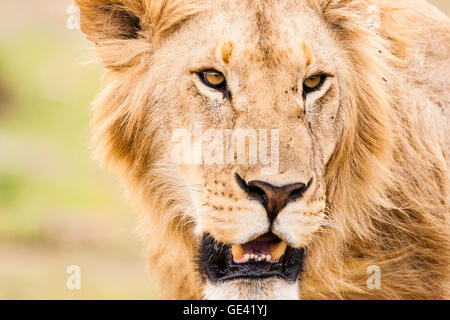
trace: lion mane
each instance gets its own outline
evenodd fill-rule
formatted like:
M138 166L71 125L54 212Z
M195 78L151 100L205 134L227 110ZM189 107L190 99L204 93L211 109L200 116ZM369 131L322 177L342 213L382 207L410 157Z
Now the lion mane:
M423 57L449 65L450 26L448 18L421 1L375 1L380 13L381 24L377 31L367 23L368 1L344 0L305 0L318 16L324 21L346 51L348 80L342 87L346 108L343 113L344 129L326 172L327 212L333 225L328 229L316 235L316 240L310 245L299 295L305 299L441 299L450 297L450 255L448 147L436 133L427 131L411 105L439 104L446 115L449 98L449 68L442 68L441 81L448 81L433 92L424 90L422 101L411 101L409 78L417 78L417 86L429 80L430 74L420 76L407 68L413 62L409 45L416 33L423 32L415 22L420 21L430 26L428 31L437 33L435 47L426 51ZM197 271L196 259L198 240L194 234L195 223L185 213L192 207L175 171L165 163L164 142L168 133L162 129L171 127L160 114L147 107L158 104L159 96L165 94L154 89L155 77L144 72L153 67L151 55L161 44L162 39L174 32L185 22L203 10L202 1L174 0L145 1L129 0L105 0L99 1L77 0L81 13L82 30L96 43L98 54L106 69L105 88L94 103L92 117L92 133L95 158L106 168L121 177L129 196L140 206L140 232L148 243L149 261L164 298L179 299L203 299L202 285L203 280ZM382 290L369 290L366 285L368 267L374 265L382 270ZM444 22L436 24L437 18Z

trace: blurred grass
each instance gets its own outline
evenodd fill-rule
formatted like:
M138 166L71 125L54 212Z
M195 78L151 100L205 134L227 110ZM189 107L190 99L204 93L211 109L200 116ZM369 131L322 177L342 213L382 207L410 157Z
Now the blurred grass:
M436 6L448 15L450 15L450 1L448 0L429 0L430 3Z
M117 181L99 169L90 158L88 143L89 105L100 88L100 66L83 64L84 50L88 45L78 31L70 31L65 28L66 10L71 1L45 0L30 0L26 2L3 0L0 4L0 264L0 299L131 299L154 298L156 293L146 269L146 263L141 245L133 234L136 217L124 202ZM82 273L82 291L70 291L66 289L66 267L73 264L80 265ZM450 0L431 1L446 12L450 14Z
M107 181L96 168L89 158L88 145L89 102L99 88L99 71L97 67L78 65L76 57L77 53L70 44L61 39L52 38L47 34L32 33L19 36L9 42L4 43L0 58L0 76L8 81L8 90L13 102L3 106L0 101L0 109L4 110L0 122L0 131L2 156L0 162L0 186L2 187L0 209L3 215L7 215L10 224L17 219L34 220L38 212L51 207L77 209L81 211L88 209L98 209L109 210L117 207L116 201L111 202L111 191ZM2 224L0 228L0 240L9 234L8 225ZM17 229L12 235L18 236Z
M71 31L65 27L66 8L71 1L30 1L29 6L1 0L0 12L6 12L5 6L26 8L30 12L17 13L19 22L9 19L7 23L1 19L6 28L15 32L0 33L0 267L0 299L128 299L155 298L155 293L147 268L142 246L133 233L137 218L124 200L117 181L102 171L90 158L88 129L90 104L100 88L101 68L96 65L84 65L88 44L77 30ZM66 288L66 267L76 264L80 266L82 274L82 291L71 291ZM58 6L57 20L48 22L46 9L41 4Z

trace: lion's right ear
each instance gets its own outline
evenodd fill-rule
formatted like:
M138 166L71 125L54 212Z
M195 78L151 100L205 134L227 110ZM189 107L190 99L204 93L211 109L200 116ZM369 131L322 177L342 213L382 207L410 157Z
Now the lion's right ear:
M80 10L80 20L81 30L87 35L88 39L96 43L113 40L137 39L143 30L142 21L145 13L145 9L143 5L144 1L134 0L76 0L75 2L78 6Z
M75 4L80 8L80 20L81 30L86 34L88 39L94 42L100 49L99 54L107 67L117 67L130 64L130 60L145 51L153 50L163 38L174 31L185 21L202 10L201 1L197 0L75 0Z

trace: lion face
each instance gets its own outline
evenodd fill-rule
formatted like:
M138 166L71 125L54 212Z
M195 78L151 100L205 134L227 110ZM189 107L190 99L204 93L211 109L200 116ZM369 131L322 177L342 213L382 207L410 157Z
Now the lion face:
M82 30L96 45L98 54L106 69L106 86L93 105L92 128L94 155L101 164L121 178L131 198L138 203L142 214L140 228L148 242L150 267L157 277L163 297L183 299L284 299L301 298L343 298L440 299L448 296L449 236L448 229L448 163L446 158L448 121L441 109L448 103L448 84L435 74L444 74L449 52L442 47L448 33L448 19L424 2L394 1L320 0L252 1L234 0L75 0L80 9ZM366 285L367 267L378 266L383 269L383 290L373 291Z
M202 275L208 283L205 292L208 298L236 297L282 297L297 298L296 284L302 269L308 246L325 221L326 194L324 178L327 164L334 151L340 135L338 54L333 46L333 41L319 21L305 7L280 4L270 8L270 12L236 3L232 5L220 6L194 18L165 43L154 57L161 81L159 90L168 94L162 106L172 133L181 129L176 136L167 137L166 152L171 154L170 166L175 166L180 176L180 184L186 187L193 208L185 211L195 222L195 233L202 240L199 250Z
M99 150L97 156L126 179L131 190L144 202L143 210L153 235L150 239L161 244L152 256L153 261L160 261L163 268L174 263L160 250L169 239L157 240L159 234L170 237L181 229L187 253L183 251L183 265L190 266L201 284L203 295L208 298L289 299L298 297L301 276L313 239L327 223L325 177L328 163L333 156L345 125L345 116L340 107L345 103L340 90L348 80L345 59L329 29L305 2L299 1L264 4L238 1L209 1L197 11L186 5L186 1L168 1L167 7L150 9L144 5L132 6L136 1L105 2L99 10L99 2L80 0L83 30L98 44L99 53L108 69L109 85L94 106L94 140ZM150 24L146 19L158 19Z

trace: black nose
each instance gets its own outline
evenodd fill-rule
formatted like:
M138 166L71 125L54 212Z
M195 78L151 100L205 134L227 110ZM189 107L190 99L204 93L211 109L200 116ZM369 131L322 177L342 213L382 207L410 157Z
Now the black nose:
M265 208L269 218L270 223L273 223L279 213L288 203L301 197L311 185L312 179L306 184L304 183L295 183L278 187L263 181L251 181L247 183L236 173L236 179L240 187L252 198L260 202Z

